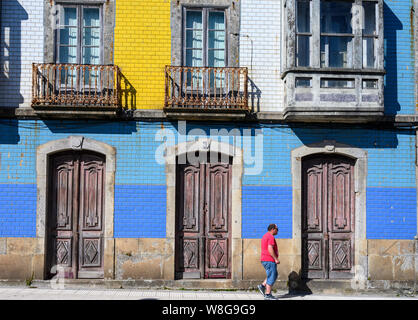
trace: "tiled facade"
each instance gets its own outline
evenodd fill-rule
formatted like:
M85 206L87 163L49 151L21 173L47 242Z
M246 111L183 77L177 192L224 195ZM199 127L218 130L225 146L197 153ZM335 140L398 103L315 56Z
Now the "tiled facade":
M241 219L239 232L243 247L240 255L244 263L241 279L252 280L263 276L258 261L257 241L263 235L268 224L274 222L279 225L278 239L284 248L284 269L289 272L299 266L300 258L294 248L300 246L300 239L295 238L292 151L303 146L326 141L332 141L365 151L367 155L366 186L366 199L364 206L366 232L363 241L370 242L362 250L370 263L368 278L386 281L376 266L379 262L380 240L407 241L412 243L417 234L416 135L412 123L401 128L373 123L295 123L275 121L243 121L239 122L225 121L198 121L186 122L187 132L201 130L197 137L223 140L219 129L231 134L236 129L242 143L245 130L251 132L251 149L244 147L244 169L242 178L240 204ZM171 277L161 265L173 258L167 249L172 239L167 230L169 205L167 190L167 168L156 160L156 156L162 143L158 134L162 128L174 133L175 140L172 145L178 143L179 126L184 124L176 119L109 119L105 120L67 119L42 119L34 115L29 119L22 117L0 119L0 244L21 240L29 248L42 246L37 233L38 193L36 160L38 147L48 142L75 136L81 136L113 146L116 151L113 234L116 278L167 279ZM129 84L131 98L125 107L132 110L161 110L164 105L164 67L171 64L170 0L137 1L115 0L114 61ZM241 0L240 29L239 38L239 66L248 67L250 100L255 111L279 113L283 111L282 48L282 2L278 0ZM43 35L44 16L42 6L33 0L5 0L1 2L2 75L0 82L0 107L30 107L31 91L31 63L43 61ZM385 47L385 114L390 115L414 115L414 52L410 1L385 1L384 9ZM0 264L13 265L12 261L26 261L16 257L17 253L10 249L0 250ZM261 163L249 164L254 153L262 154ZM32 260L40 264L37 277L42 277L42 254ZM155 272L147 271L154 261L161 261ZM0 278L13 277L11 272L0 273ZM26 269L14 277L25 278ZM406 278L399 277L386 280L410 280ZM229 143L238 140L228 137ZM207 1L214 6L215 0ZM253 170L256 165L261 171ZM29 252L22 259L28 259Z
M164 98L164 79L163 75L165 65L170 65L171 55L170 18L170 1L161 0L143 1L138 1L134 2L127 0L116 1L115 52L114 63L120 67L123 74L131 84L133 88L134 101L127 106L133 109L161 109Z
M23 107L30 107L32 84L32 63L42 62L43 58L43 40L44 35L43 30L43 7L41 1L13 0L2 1L1 20L1 37L2 41L1 46L1 58L0 107L10 107L14 108Z

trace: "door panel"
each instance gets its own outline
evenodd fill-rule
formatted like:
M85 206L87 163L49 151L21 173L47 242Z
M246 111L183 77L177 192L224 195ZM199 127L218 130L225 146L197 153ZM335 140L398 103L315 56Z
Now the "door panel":
M302 182L303 193L302 207L302 256L303 276L310 278L349 278L353 276L352 270L354 258L353 254L354 248L354 160L338 156L324 156L307 157L303 160L302 171L303 169Z
M80 237L78 278L103 278L103 256L102 252L103 246L103 230L102 226L103 214L103 206L104 172L104 160L99 156L87 154L89 155L82 155L80 159L80 195L79 218L79 233Z
M328 226L330 242L329 249L329 278L350 278L353 276L352 269L353 265L354 243L354 206L355 202L354 181L354 161L339 157L328 160L329 171L328 179L329 183L328 191L329 195Z
M178 205L176 217L176 277L183 278L200 278L203 274L204 246L203 229L201 216L202 212L203 198L201 194L203 180L203 166L187 164L189 165L179 165L177 172L177 200Z
M230 275L230 261L229 248L230 230L229 223L231 208L231 166L227 163L220 163L212 164L210 163L206 165L206 203L205 201L206 228L205 232L207 236L208 242L206 248L207 263L205 265L205 278L228 278Z
M323 159L309 159L303 163L303 200L302 239L302 255L303 257L302 264L305 277L314 278L324 278L326 273L326 257L325 253L327 244L324 235L324 225L325 227L327 195L324 191L326 184L327 166L323 163Z
M50 169L50 186L49 207L50 213L47 218L47 276L51 277L59 274L60 277L71 278L76 278L76 268L77 254L73 249L76 244L77 238L73 227L76 225L77 211L77 199L76 194L78 190L77 182L78 176L78 163L71 154L66 153L52 158Z

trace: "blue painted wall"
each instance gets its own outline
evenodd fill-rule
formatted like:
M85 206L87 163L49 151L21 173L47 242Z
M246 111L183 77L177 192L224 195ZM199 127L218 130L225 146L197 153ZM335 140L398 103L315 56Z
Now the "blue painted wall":
M117 149L117 162L115 196L115 237L165 238L166 218L166 208L165 167L156 162L154 155L162 142L156 141L156 132L162 127L174 133L177 138L172 143L178 143L177 135L178 123L116 122L81 121L77 122L64 121L0 120L0 207L0 237L34 237L36 229L36 181L35 158L37 146L47 142L77 134L110 144ZM239 135L250 128L252 147L263 152L263 168L259 175L245 174L243 178L242 217L242 238L260 238L268 225L273 222L279 224L279 238L291 238L292 224L291 150L303 145L324 140L333 140L364 149L368 152L367 201L367 237L375 239L412 239L416 232L416 193L414 155L415 137L413 131L402 129L396 130L355 128L339 126L334 128L319 126L306 127L274 125L252 126L237 124ZM210 126L187 123L187 131L200 128L200 135L209 135L211 129L225 129L229 131L235 127L214 124ZM262 139L253 137L259 133ZM247 169L253 166L245 165Z

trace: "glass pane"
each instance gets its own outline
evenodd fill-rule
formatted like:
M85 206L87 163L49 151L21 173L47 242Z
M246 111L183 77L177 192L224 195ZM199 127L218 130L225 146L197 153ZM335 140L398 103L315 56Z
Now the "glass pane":
M199 67L203 66L202 51L203 50L197 50L187 49L186 52L186 66L194 66Z
M297 4L297 32L310 32L310 1L298 1Z
M83 11L83 23L85 27L87 26L91 26L100 27L100 17L99 8L84 8Z
M224 12L209 12L209 29L214 30L212 29L221 30L225 30Z
M295 86L297 87L301 87L310 88L311 86L311 78L296 78L295 82Z
M75 47L68 47L60 46L59 53L59 59L60 63L76 63L77 61L77 48Z
M211 67L225 67L225 50L209 50L208 55L208 66Z
M202 30L202 12L200 11L187 11L186 16L186 28L194 29L198 29Z
M352 37L321 37L321 67L352 67Z
M84 77L84 85L92 88L100 86L99 77L99 70L95 69L90 70L86 67L82 69L82 73Z
M329 1L321 1L321 32L326 33L352 33L351 22L352 16L351 12L352 4L351 2Z
M202 31L193 30L190 30L186 31L186 47L189 48L196 48L201 49L203 46L202 35Z
M77 26L77 10L76 8L72 8L64 7L64 17L62 25L69 26Z
M296 62L297 66L309 66L310 64L310 46L309 44L310 40L310 36L297 36L297 43Z
M77 85L76 78L76 74L77 72L75 68L74 69L68 68L63 68L65 69L61 69L61 82L60 82L62 86L66 86L68 90L69 89L74 89Z
M374 38L363 38L363 67L375 68L375 63L374 44Z
M363 84L362 87L364 89L377 89L378 81L376 80L363 80L362 83Z
M98 47L84 47L83 50L83 59L82 63L85 64L99 64L100 62L100 48Z
M84 45L99 46L100 44L100 28L84 28L83 31L83 43Z
M321 88L354 88L354 79L321 79Z
M60 34L60 44L63 45L77 45L77 28L67 27L64 28L59 30Z
M223 31L209 31L208 38L208 48L211 49L225 49L225 32Z
M374 35L376 30L376 4L373 2L363 2L364 14L364 27L363 34Z

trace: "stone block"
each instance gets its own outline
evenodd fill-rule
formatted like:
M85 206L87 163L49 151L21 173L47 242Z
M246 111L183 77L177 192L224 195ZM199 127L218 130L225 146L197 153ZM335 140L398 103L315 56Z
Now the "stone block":
M130 255L137 254L139 251L138 239L134 238L116 238L115 241L115 246L116 254L121 254Z
M136 262L129 260L121 264L121 275L122 279L161 279L162 277L161 262L161 258L153 258L149 259L143 259L140 261Z
M20 255L24 256L27 255L31 255L36 251L37 245L37 241L39 241L35 238L7 238L7 254L10 255Z
M0 255L0 279L17 280L25 280L31 278L32 272L32 257L28 256L24 256L12 254L8 254L6 255Z
M392 257L388 256L384 257L379 255L373 255L369 256L369 274L370 280L394 280L393 271Z
M393 258L393 267L394 279L398 281L410 280L414 280L415 278L415 264L414 257L411 255L407 256L401 256Z
M166 252L164 250L165 248L165 239L159 239L155 238L151 239L140 238L142 239L138 239L138 247L137 252L141 254L145 254L160 255Z

